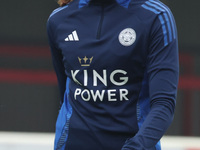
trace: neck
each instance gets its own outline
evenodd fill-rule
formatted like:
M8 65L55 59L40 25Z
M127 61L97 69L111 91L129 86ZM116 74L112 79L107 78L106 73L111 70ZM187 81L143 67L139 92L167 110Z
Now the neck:
M117 1L115 0L90 0L90 3L94 3L103 4L115 3Z
M80 8L86 6L84 5L88 5L90 3L94 3L102 5L102 4L107 3L117 3L122 6L126 8L128 8L129 4L131 0L80 0L79 6Z

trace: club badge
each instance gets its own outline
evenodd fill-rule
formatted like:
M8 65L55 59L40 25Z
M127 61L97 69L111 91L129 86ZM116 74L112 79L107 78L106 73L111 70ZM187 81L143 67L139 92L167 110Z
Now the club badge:
M135 42L136 38L136 34L135 30L134 30L131 28L127 28L125 29L120 32L118 39L119 37L119 42L124 46L130 46Z

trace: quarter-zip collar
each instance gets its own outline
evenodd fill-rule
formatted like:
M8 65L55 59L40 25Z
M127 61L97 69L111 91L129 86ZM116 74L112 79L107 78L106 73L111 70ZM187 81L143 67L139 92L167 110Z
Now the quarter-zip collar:
M128 8L129 4L131 0L80 0L79 3L79 8L81 8L87 5L92 1L95 2L96 1L104 3L111 3L116 2L121 6L126 7L124 8Z

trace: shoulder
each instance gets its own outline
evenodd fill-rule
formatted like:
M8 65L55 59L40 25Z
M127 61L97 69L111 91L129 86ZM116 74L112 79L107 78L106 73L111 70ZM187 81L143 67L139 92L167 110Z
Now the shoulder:
M67 5L60 7L54 10L50 15L47 21L47 28L50 28L51 25L52 27L53 28L60 24L61 21L62 23L63 18L66 13L62 12L65 11L68 7L68 5Z
M163 35L165 36L166 45L168 43L167 40L167 38L169 39L168 41L171 42L174 38L175 40L177 35L176 30L176 24L172 13L168 6L167 6L158 0L148 0L143 4L140 6L144 8L144 9L154 14L154 15L157 20L157 26L161 26L163 31Z
M158 0L137 0L139 1L132 0L131 3L131 8L129 8L138 12L135 13L142 15L140 16L144 19L149 19L153 17L155 18L156 17L162 14L168 15L169 17L172 16L171 10L170 10L168 6L167 6L163 3Z
M141 6L142 8L148 12L155 14L155 16L157 16L161 14L165 14L169 16L172 16L171 10L170 10L168 6L167 6L163 3L158 0L146 0Z
M60 15L60 11L61 12L69 7L67 6L69 5L65 5L65 6L60 7L54 10L50 15L48 19L49 20L54 17L56 17Z
M154 25L157 24L157 26L162 26L162 29L171 32L175 32L172 34L177 34L175 33L176 27L174 17L169 7L167 6L163 3L158 0L145 0L140 6L141 10L142 18L145 18L148 23L148 20L150 20ZM156 20L158 21L155 21Z

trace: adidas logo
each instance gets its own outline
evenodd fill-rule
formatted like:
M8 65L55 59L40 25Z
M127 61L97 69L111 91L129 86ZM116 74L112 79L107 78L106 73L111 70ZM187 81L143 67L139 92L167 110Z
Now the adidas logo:
M69 37L65 38L65 41L79 41L79 38L77 34L76 30L72 32L73 33L67 36Z

